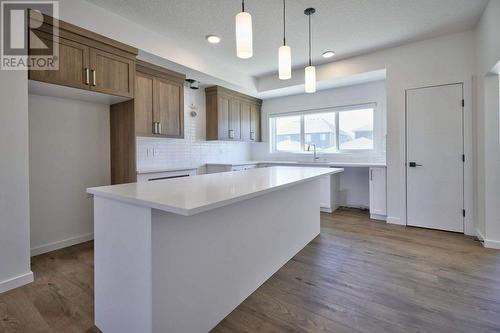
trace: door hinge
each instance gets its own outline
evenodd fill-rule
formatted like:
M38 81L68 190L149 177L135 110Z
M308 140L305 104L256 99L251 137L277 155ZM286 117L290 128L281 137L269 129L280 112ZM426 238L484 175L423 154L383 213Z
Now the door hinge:
M465 107L465 101L466 100L462 99L462 107Z
M463 218L464 217L466 216L466 212L464 208L462 211Z
M465 159L465 154L463 154L462 157L462 161L465 162L466 158Z

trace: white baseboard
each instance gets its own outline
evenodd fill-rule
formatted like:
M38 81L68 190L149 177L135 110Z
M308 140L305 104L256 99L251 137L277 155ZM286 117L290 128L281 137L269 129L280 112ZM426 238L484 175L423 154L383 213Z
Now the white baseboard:
M370 219L378 220L383 221L387 221L387 216L385 215L374 214L370 214Z
M386 221L388 224L403 225L407 225L403 223L402 223L401 219L396 217L389 217L389 215L386 219Z
M2 293L12 289L17 288L26 284L30 283L34 281L34 279L32 271L29 271L29 272L22 275L5 280L0 282L0 293Z
M91 233L81 235L58 241L31 248L31 256L33 256L49 252L63 248L81 243L88 241L93 240L95 234Z
M487 239L483 241L483 243L485 248L495 249L499 249L500 251L500 241L490 240Z
M484 247L487 248L496 249L500 249L500 241L486 239L479 229L476 228L475 231L476 231L476 235L481 242L482 242Z

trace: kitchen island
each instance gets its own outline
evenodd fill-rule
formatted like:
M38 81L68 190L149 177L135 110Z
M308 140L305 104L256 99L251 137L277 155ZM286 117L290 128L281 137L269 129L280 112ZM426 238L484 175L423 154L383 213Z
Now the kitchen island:
M95 325L105 333L149 332L208 332L291 258L320 233L320 178L342 172L342 168L270 167L242 171L212 174L183 178L91 188L86 191L94 195L94 213Z

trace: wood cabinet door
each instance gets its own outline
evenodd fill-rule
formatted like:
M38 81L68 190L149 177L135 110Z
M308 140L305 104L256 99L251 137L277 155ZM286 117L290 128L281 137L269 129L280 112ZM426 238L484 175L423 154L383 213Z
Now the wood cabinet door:
M137 135L149 135L153 134L153 120L154 98L153 94L154 86L154 78L150 75L137 72L135 80L135 96L134 100L135 112L135 131Z
M100 92L108 94L126 97L134 97L134 88L135 66L134 60L110 53L92 48L90 51L91 75L91 89Z
M251 105L250 110L250 140L258 142L261 141L261 136L260 129L261 125L260 112L260 107L256 105Z
M77 88L82 89L89 89L90 77L89 60L89 49L88 47L63 38L59 38L59 66L58 70L29 70L29 79L33 80L40 81ZM50 45L52 37L48 34L38 31L35 33L40 39Z
M230 101L228 97L222 96L217 96L217 117L218 137L220 140L229 139L229 119Z
M153 114L153 121L160 123L160 135L163 135L171 137L183 137L183 113L184 109L183 90L183 85L159 78L155 78L155 108Z
M235 99L231 99L230 101L229 110L229 139L234 140L240 140L241 138L241 102Z
M241 110L240 114L241 118L241 139L244 141L251 141L251 105L248 103L242 102L241 105Z

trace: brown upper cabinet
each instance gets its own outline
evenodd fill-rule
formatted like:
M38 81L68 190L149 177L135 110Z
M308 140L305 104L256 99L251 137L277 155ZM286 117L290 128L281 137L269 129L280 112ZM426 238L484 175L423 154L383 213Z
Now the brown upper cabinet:
M138 60L135 87L136 92L135 101L135 130L137 136L158 136L176 138L184 138L184 85L185 75L168 70L161 67Z
M29 79L76 88L90 90L111 95L133 98L134 94L135 60L138 50L135 48L62 21L58 21L57 37L59 50L59 70L29 70ZM54 38L52 26L56 20L44 15L44 20L40 27L35 23L38 28L32 30L36 36L42 40L49 41ZM37 22L38 17L30 13L31 23Z
M246 95L218 86L214 86L205 89L206 95L206 113L207 121L206 126L207 140L224 140L239 141L258 142L261 140L260 133L260 122L261 108L262 100Z

